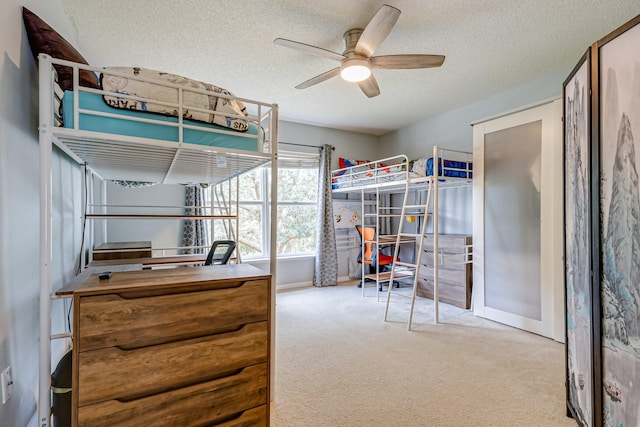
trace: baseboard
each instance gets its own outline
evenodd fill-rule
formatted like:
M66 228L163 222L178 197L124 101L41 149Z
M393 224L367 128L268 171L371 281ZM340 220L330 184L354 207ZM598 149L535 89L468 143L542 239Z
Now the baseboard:
M276 286L276 292L283 291L305 288L313 286L313 282L308 281L306 282L301 282L282 284ZM354 279L347 276L342 276L338 278L338 283L353 281L356 281L360 279Z
M295 289L299 289L308 287L313 286L313 283L309 281L305 282L301 282L282 284L276 286L276 292L282 291L286 291Z

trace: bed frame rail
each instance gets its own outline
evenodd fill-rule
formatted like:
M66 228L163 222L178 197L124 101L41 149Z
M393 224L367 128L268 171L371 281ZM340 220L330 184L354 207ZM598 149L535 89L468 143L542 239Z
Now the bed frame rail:
M164 86L179 91L178 104L118 93L118 98L129 99L167 106L179 112L176 122L168 122L147 118L124 116L80 108L78 95L82 92L109 95L114 93L79 85L79 70L87 70L100 74L104 69L52 58L40 53L41 101L51 106L51 114L40 125L40 131L50 131L55 144L81 164L86 163L101 178L107 180L112 179L177 184L207 183L216 184L269 162L276 151L273 133L278 113L277 105L215 92L216 97L239 100L246 105L249 116L245 118L256 125L259 131L255 134L237 132L229 129L205 128L184 123L181 112L186 108L180 103L186 91L202 94L213 94L206 91L129 75L109 70L109 74ZM108 117L125 121L151 123L165 127L172 132L178 131L178 142L80 130L82 115ZM54 65L69 66L73 71L73 128L59 127L58 107L60 100ZM184 143L183 136L186 129L229 135L255 140L256 151ZM242 116L204 109L196 109L202 112L236 118Z

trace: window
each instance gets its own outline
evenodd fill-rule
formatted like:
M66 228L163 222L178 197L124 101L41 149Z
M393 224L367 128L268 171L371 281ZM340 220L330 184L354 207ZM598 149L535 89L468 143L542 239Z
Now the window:
M277 210L278 220L277 224L278 236L277 244L278 254L296 254L311 253L315 251L317 223L317 169L301 168L285 168L278 169L278 205Z
M314 253L316 241L318 154L293 153L280 151L278 165L278 178L277 231L278 235L277 246L278 256L288 256ZM232 181L231 196L235 202L236 193L239 198L239 234L238 238L240 254L243 259L269 257L269 245L270 219L269 197L270 191L269 187L271 168L267 165L239 176L239 192L236 188L236 180Z

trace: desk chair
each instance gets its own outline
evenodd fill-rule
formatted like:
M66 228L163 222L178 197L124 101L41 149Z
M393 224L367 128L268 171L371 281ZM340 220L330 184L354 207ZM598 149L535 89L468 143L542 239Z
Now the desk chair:
M379 265L379 271L383 271L393 263L393 256L387 255L382 253L379 248L374 249L375 245L376 233L375 227L369 226L355 225L356 229L361 239L361 242L364 241L364 254L361 246L360 254L358 255L357 262L369 265L369 274L375 272L376 265ZM357 287L362 287L367 279L363 277L362 281ZM382 291L382 285L380 282L379 286L379 290ZM394 282L397 286L399 285Z
M214 264L219 265L223 264L227 264L236 246L236 242L232 240L218 240L213 242L213 243L204 264L206 266Z

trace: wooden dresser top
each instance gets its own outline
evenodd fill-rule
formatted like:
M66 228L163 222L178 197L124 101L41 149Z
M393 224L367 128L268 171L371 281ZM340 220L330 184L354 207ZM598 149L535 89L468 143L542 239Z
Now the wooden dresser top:
M121 291L141 290L152 287L156 288L168 286L191 285L200 283L217 281L222 282L271 278L269 274L249 264L231 264L229 265L221 265L198 267L168 268L164 269L131 271L113 272L110 279L99 280L97 273L90 276L74 290L72 294L96 294L111 293Z

